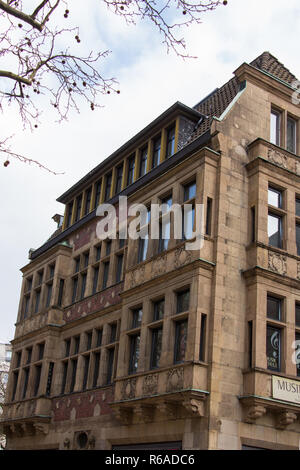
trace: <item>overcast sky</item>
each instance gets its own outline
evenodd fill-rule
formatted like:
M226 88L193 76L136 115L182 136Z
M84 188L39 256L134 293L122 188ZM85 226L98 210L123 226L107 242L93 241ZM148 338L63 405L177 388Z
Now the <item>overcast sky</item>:
M0 276L1 309L0 314L0 342L9 341L14 338L14 324L16 320L22 276L20 268L28 263L28 251L43 244L57 227L51 217L56 213L63 213L64 208L56 200L63 192L147 125L165 110L177 101L192 107L215 88L224 84L241 63L251 61L264 51L270 51L300 79L299 44L300 22L300 0L229 0L227 6L205 14L201 25L189 28L184 31L189 53L198 57L184 61L173 54L167 54L160 36L150 24L141 23L136 27L129 27L120 19L97 7L97 0L85 0L83 12L78 6L79 2L68 1L72 17L81 21L80 36L84 44L90 44L93 49L111 49L111 54L103 62L103 74L109 77L114 76L119 80L120 95L105 96L101 101L104 107L93 112L87 107L78 114L70 114L69 121L59 124L54 123L55 116L45 111L41 125L32 133L20 128L18 117L13 109L6 110L0 117L1 138L15 133L14 149L65 175L55 176L45 171L11 159L11 164L7 168L3 167L4 158L0 156L0 185L1 219L0 248L1 255Z

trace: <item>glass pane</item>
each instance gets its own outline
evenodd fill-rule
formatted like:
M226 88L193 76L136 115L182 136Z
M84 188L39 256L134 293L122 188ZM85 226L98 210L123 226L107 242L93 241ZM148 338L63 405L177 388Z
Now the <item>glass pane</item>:
M164 300L160 300L162 301L155 302L154 305L154 316L153 320L156 321L156 320L160 320L163 318L164 314Z
M135 335L137 336L132 336L130 339L130 358L129 373L135 373L137 370L139 357L140 337L139 335Z
M296 326L300 327L300 304L296 303L295 308L295 322Z
M300 198L296 198L296 216L299 216L300 218Z
M298 333L296 333L295 338L296 343L295 356L297 372L297 375L299 378L300 374L300 334Z
M282 301L279 299L269 296L267 298L267 317L272 319L280 321L281 319L281 305Z
M270 142L274 144L279 146L280 144L280 113L273 111L271 112L270 127Z
M140 326L141 324L142 319L143 311L142 309L136 309L132 311L132 328L136 328Z
M194 182L189 184L184 187L184 201L190 200L196 196L196 183Z
M185 322L176 323L176 328L175 349L175 362L180 362L184 361L185 357L186 346L187 338L187 321L183 321Z
M270 188L268 190L268 204L278 208L281 208L282 204L281 205L282 198L282 194L280 191Z
M267 361L267 365L268 369L273 370L279 371L280 369L280 330L269 326L267 328L267 341L266 345Z
M187 290L186 291L178 293L177 296L177 313L189 311L189 302L190 292L191 291Z
M298 224L296 224L296 238L297 252L298 257L300 254L300 225Z
M152 331L152 342L151 359L151 363L150 367L153 368L159 367L159 363L161 354L162 344L162 329L160 328Z
M195 217L195 210L194 205L191 205L191 207L184 207L183 222L183 239L189 240L188 239L192 238L193 234Z
M268 227L269 245L281 248L282 247L281 232L281 218L277 216L268 214Z
M291 152L296 153L296 122L294 119L290 118L288 118L287 121L287 150Z

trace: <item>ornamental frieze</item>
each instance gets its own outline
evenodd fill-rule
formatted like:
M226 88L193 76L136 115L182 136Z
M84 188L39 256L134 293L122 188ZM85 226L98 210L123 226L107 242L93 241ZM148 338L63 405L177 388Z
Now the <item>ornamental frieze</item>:
M268 159L270 162L275 164L285 169L288 169L288 157L282 153L277 150L271 149L272 148L268 149Z
M287 271L287 261L286 256L272 252L268 252L268 265L269 269L281 275L286 275Z
M129 288L132 288L138 285L143 283L145 279L145 266L143 265L130 272L129 277Z
M158 391L158 374L150 374L144 377L143 386L143 395L148 395L146 396L158 394L157 393Z
M166 254L164 255L159 257L155 259L152 263L152 267L151 271L152 277L155 277L161 275L165 273L167 268L167 256Z
M175 250L175 258L174 265L175 269L179 268L184 265L189 263L192 261L192 257L191 252L185 249L185 245L183 245Z
M121 392L123 401L124 400L134 398L136 394L136 385L137 379L136 378L130 379L129 379L123 382L122 387L122 392Z
M183 367L179 368L175 368L168 371L167 382L166 391L169 392L173 391L182 390L184 387L184 371Z

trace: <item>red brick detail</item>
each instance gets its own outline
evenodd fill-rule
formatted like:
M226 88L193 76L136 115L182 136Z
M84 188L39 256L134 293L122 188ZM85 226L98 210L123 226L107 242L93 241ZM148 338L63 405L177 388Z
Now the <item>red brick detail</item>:
M113 401L113 391L111 387L104 390L97 390L82 392L59 398L52 399L52 406L53 420L54 422L70 420L71 419L76 419L87 418L95 416L108 415L113 413L108 403Z
M69 308L64 311L63 317L66 322L72 321L92 313L103 309L109 306L114 305L122 301L119 295L123 288L124 283L120 283L97 294L93 296L76 303Z

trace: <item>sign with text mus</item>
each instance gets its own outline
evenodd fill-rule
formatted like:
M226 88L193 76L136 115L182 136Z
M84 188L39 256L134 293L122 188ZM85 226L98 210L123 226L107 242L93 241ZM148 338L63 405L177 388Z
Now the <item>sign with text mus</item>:
M278 399L290 402L300 404L300 381L292 380L282 377L272 376L272 398Z

